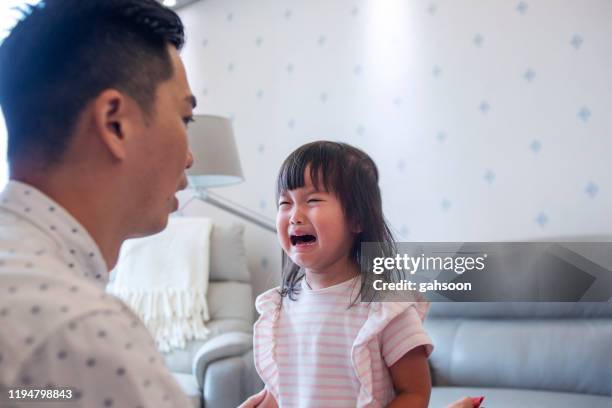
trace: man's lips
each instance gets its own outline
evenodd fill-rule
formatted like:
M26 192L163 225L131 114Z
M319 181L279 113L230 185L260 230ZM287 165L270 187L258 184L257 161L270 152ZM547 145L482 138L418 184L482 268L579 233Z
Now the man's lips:
M173 195L174 201L173 205L174 207L173 211L177 211L179 207L179 202L177 196L176 198L176 194L183 190L187 188L188 184L188 183L186 180L181 182L176 191L174 197Z

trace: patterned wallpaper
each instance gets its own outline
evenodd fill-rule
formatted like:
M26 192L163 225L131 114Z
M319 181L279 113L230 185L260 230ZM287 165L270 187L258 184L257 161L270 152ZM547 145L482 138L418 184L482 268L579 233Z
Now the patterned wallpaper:
M183 54L191 85L199 101L197 112L226 116L232 119L246 180L240 185L215 191L271 218L275 217L274 183L277 170L286 155L301 144L318 139L344 140L365 149L376 161L380 170L385 213L402 240L511 240L582 234L609 234L612 229L612 164L612 24L612 2L606 0L454 1L346 0L202 0L178 11L187 27L188 42ZM278 270L279 250L273 235L250 226L246 234L250 266L258 278L257 291L274 284ZM225 219L225 215L200 203L189 205L188 213L202 213Z
M0 43L1 43L21 16L20 8L27 4L36 5L41 0L3 0L0 4ZM6 158L7 140L6 128L2 112L0 111L0 186L2 189L8 180L8 166L5 159Z

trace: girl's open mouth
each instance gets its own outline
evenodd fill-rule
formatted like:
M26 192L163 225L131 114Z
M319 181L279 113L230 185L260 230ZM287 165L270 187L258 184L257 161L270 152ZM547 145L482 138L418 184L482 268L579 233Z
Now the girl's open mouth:
M290 235L290 240L292 245L297 247L304 246L312 245L316 242L317 238L313 235L307 234L303 234L305 235Z

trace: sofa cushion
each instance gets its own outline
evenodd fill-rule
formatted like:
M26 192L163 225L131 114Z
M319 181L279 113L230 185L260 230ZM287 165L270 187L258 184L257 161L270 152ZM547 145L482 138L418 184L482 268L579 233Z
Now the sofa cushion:
M210 263L210 273L209 278L210 282L219 281L235 281L247 283L251 282L250 274L247 265L246 253L243 236L245 227L241 224L221 225L214 224L211 234Z
M210 282L208 288L207 299L209 314L212 321L223 319L242 319L252 323L255 311L251 285L243 282L227 281L229 282Z
M559 408L581 407L596 408L607 408L612 407L612 398L603 396L569 393L512 389L492 388L443 387L433 387L429 406L433 408L442 408L459 399L466 396L485 396L482 406L496 408L546 408L550 407Z
M463 319L438 317L426 320L426 328L436 346L430 360L434 385L444 386L470 386L505 387L608 395L612 397L612 359L608 358L612 353L612 319L574 319Z
M432 302L427 318L443 317L448 318L454 317L465 319L483 318L508 319L537 319L548 318L552 319L565 318L612 318L612 301L608 302L484 302Z

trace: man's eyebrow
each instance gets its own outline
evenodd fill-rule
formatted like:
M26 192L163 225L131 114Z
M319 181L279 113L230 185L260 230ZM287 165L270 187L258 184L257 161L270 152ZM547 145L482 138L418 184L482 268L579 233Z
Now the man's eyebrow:
M192 109L196 107L197 105L197 101L195 96L194 95L190 95L185 98L185 101L191 104Z

